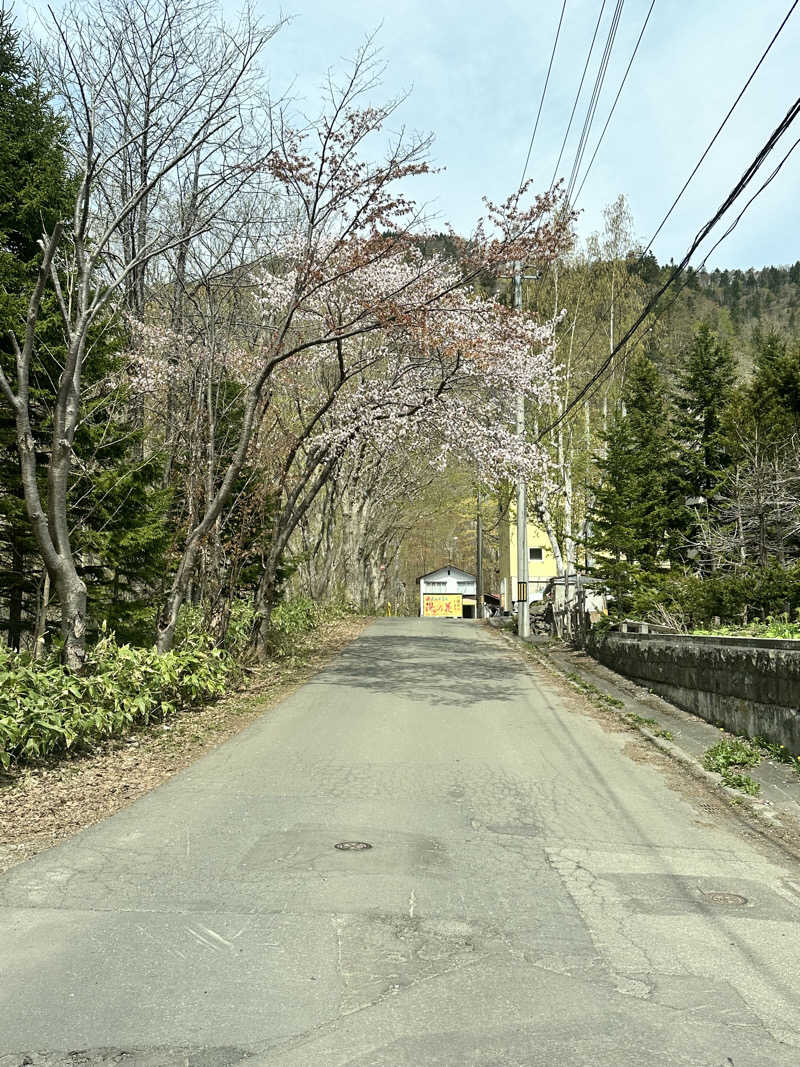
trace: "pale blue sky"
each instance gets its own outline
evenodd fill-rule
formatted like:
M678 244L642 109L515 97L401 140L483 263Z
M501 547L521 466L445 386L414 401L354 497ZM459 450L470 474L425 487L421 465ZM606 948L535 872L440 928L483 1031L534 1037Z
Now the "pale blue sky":
M409 87L412 91L396 119L411 128L434 133L433 159L445 172L419 182L418 197L431 203L442 219L465 231L480 211L482 193L500 200L517 186L527 149L562 0L284 0L283 11L294 18L273 43L268 59L275 91L294 83L294 94L312 112L325 69L352 55L365 34L379 27L377 40L388 68L383 82L387 95ZM786 12L791 0L657 0L643 43L578 206L584 208L579 227L584 235L602 225L602 207L623 191L629 198L639 236L649 238ZM800 6L654 247L659 259L680 258L695 232L709 217L798 94L800 86ZM713 257L709 265L746 267L800 260L800 148ZM549 184L601 0L567 0L566 16L530 168L538 186ZM586 157L588 161L638 34L650 0L627 0ZM605 34L602 27L581 100L587 100ZM570 169L579 130L574 128L564 157ZM259 0L258 10L268 18L278 6ZM608 2L602 23L606 27L614 3Z
M312 114L318 106L319 88L329 67L340 68L373 30L386 68L381 97L412 90L396 116L396 124L436 136L431 159L443 172L417 181L415 193L441 220L466 233L480 213L482 194L500 201L518 186L563 0L252 0L257 12L268 22L285 13L291 20L270 45L265 61L275 94L291 89L297 105ZM629 198L638 237L648 241L791 4L791 0L658 0L607 134L581 196L579 230L585 236L602 226L602 208L623 192ZM653 247L660 261L680 259L695 233L715 210L800 91L800 9L799 5L716 145ZM800 258L800 147L709 262L709 266L746 267L792 263ZM565 20L529 171L540 189L549 184L602 0L567 0ZM627 0L584 162L588 162L651 0ZM569 172L614 2L608 1L561 171ZM45 0L18 0L17 13L45 10ZM228 14L237 11L241 0L221 0ZM800 120L790 133L800 137Z

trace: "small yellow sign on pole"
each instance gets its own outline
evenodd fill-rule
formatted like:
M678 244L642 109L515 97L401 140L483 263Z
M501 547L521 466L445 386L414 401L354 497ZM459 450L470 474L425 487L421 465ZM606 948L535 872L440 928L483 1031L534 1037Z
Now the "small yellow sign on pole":
M517 602L527 603L528 596L527 595L527 582L523 581L519 581L517 584Z

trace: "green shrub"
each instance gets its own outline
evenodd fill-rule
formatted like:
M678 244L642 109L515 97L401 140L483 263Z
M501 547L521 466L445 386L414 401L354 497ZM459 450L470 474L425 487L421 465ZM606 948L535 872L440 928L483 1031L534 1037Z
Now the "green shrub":
M232 605L230 618L224 644L226 649L236 662L240 662L245 659L252 640L255 617L255 610L251 600L235 600Z
M207 638L186 639L180 648L160 656L153 648L143 649L118 644L112 634L105 634L88 653L85 674L78 676L67 673L60 665L33 663L30 658L0 647L0 764L7 769L11 764L62 755L68 750L90 749L97 741L120 735L137 726L168 717L184 705L205 701L223 693L233 664L228 655L213 647Z
M752 796L757 796L761 790L761 785L748 775L728 769L722 772L722 780L725 785L743 792Z
M751 567L733 572L722 572L701 576L675 568L671 571L648 575L639 582L633 596L632 615L636 618L643 618L661 609L684 619L691 628L707 628L713 619L719 618L724 626L714 629L717 633L726 626L736 627L736 632L752 633L757 636L798 637L797 625L788 620L796 617L800 604L800 564L785 567L772 563L764 567ZM753 630L744 626L745 618L749 622L756 620Z
M723 773L729 768L734 767L755 766L761 760L761 754L757 746L745 739L736 738L722 739L706 751L703 758L703 764L707 770Z
M342 592L338 592L322 606L321 613L325 620L329 621L346 618L359 614L359 610L356 604L351 600Z
M318 628L322 621L323 613L316 603L306 596L299 596L281 602L273 609L270 619L270 642L273 653L279 657L288 657L302 651L305 645L304 638Z

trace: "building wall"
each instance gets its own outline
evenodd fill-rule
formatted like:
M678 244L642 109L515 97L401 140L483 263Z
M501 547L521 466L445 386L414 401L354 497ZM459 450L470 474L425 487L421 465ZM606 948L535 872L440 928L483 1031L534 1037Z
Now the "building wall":
M510 611L516 594L517 572L517 528L514 506L510 510L508 520L500 524L500 556L501 606L504 611ZM542 591L549 580L558 574L547 533L535 523L529 522L527 530L528 549L535 548L541 549L542 560L529 560L528 566L529 600L541 599Z
M476 594L476 578L454 567L444 567L420 579L420 600L419 613L423 615L423 601L426 593L441 594L460 594L464 597L471 597L473 605Z

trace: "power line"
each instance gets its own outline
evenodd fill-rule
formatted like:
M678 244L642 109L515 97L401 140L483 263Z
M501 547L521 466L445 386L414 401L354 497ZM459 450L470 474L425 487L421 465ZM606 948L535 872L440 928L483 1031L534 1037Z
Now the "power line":
M570 201L579 169L586 147L598 104L609 63L625 0L617 0L609 29L603 54L599 66L576 153L566 191L567 203Z
M794 0L789 10L776 31L744 85L731 106L714 135L653 235L644 251L648 251L668 220L685 191L709 153L717 139L775 43L798 4L800 0Z
M626 81L634 61L656 2L656 0L652 0L630 58L603 128L596 144L591 158L587 166L577 192L573 200L573 207L577 202L596 157L612 118Z
M583 400L600 380L611 365L618 352L625 347L654 308L659 300L686 268L693 254L754 179L768 157L800 113L800 97L794 103L713 216L698 232L682 260L670 273L667 279L650 299L643 310L603 362L565 407L558 417L537 436L539 442L563 421L574 407ZM798 138L767 178L746 203L734 222L716 243L714 248L733 230L749 207L778 174L800 141ZM706 257L712 253L713 247Z
M793 143L774 169L752 196L747 201L739 213L730 225L710 248L696 268L696 272L704 270L710 257L724 240L731 234L753 202L762 193L778 174L800 143L800 137ZM669 302L655 312L653 319L644 334L652 332L658 322L674 305L692 278L688 274L678 287ZM596 392L609 367L602 368L595 381L591 383L591 388L581 399L590 399ZM543 436L557 426L568 413L569 409L565 409L561 416L551 425L542 432Z
M697 266L695 273L704 270L709 259L719 246L736 228L744 215L754 201L762 193L778 174L800 143L800 137L793 143L770 174L746 202L738 214L727 228L709 249ZM669 303L657 312L647 332L651 332L655 325L664 314L672 308L680 295L690 282L691 278L688 274L678 288Z
M551 189L554 186L558 171L581 93L602 18L607 0L603 0L590 44L586 60L578 88L562 143L557 161L555 165L550 185Z
M655 239L672 213L699 169L713 144L718 138L753 79L776 42L800 0L794 0L785 16L726 114L709 144L706 148L645 248L641 252L636 263L636 267L642 264ZM600 327L601 323L597 322L578 352L576 359L580 359ZM630 273L623 287L622 294L628 290L632 282Z
M544 102L558 42L563 21L567 0L563 0L561 12L558 24L545 80L538 108L533 130L526 157L519 185L520 189L524 183L535 139Z

